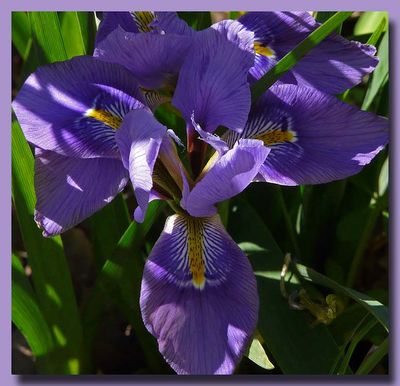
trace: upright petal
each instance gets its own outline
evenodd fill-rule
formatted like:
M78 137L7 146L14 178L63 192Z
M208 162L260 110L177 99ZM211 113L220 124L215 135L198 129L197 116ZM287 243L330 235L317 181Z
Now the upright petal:
M128 180L128 173L119 160L98 158L84 159L66 157L53 152L36 149L35 168L35 188L37 199L35 211L35 220L39 227L43 229L43 236L52 236L60 233L76 225L109 203L125 186Z
M103 12L102 19L99 25L98 30L96 34L95 47L96 47L112 32L119 27L123 28L127 32L139 33L140 32L132 14L132 12Z
M186 56L191 43L191 39L187 37L178 35L138 34L125 32L121 27L114 31L104 40L98 45L95 51L95 56L105 61L120 64L129 69L143 87L151 89L158 89L163 87L168 82L175 82L179 71Z
M213 29L208 29L194 34L192 47L181 69L173 99L173 103L181 112L186 121L190 123L193 114L196 122L208 132L213 132L219 125L223 125L233 130L240 131L244 126L250 107L250 92L247 77L248 70L253 64L254 54L242 49L228 39L224 35Z
M345 178L358 172L375 157L375 155L388 143L388 121L371 113L359 110L355 107L344 103L336 98L313 89L290 85L274 86L269 93L264 94L249 115L249 120L241 136L262 140L271 150L260 172L266 181L284 185L295 185L324 183L339 179ZM226 142L232 147L239 136L230 132Z
M129 72L120 65L103 62L88 56L81 56L64 62L60 62L41 67L27 79L12 105L25 136L30 143L45 150L51 150L62 155L87 158L96 157L119 157L114 136L125 114L130 110L143 107L136 81Z
M128 169L138 205L133 216L137 222L143 222L153 186L153 180L152 175L162 142L166 134L166 127L156 121L151 112L143 109L134 111L127 115L120 129L116 135L116 139L121 155L124 166Z
M172 368L179 374L231 374L240 360L249 344L256 326L258 314L258 298L255 278L248 259L226 232L218 216L202 218L175 215L168 218L163 232L154 246L145 266L143 277L140 300L143 320L150 333L156 337L160 351Z
M152 24L153 27L161 33L183 35L192 36L195 32L185 21L178 16L176 12L155 12L155 18Z
M372 46L353 41L349 41L339 35L333 33L301 59L290 72L280 80L285 83L295 83L301 85L313 87L325 92L333 94L339 93L361 82L363 77L373 71L379 61L374 55L376 50ZM308 12L250 12L238 18L240 22L248 29L255 33L255 47L256 55L255 65L250 72L257 80L271 68L271 67L320 25Z
M254 32L249 30L242 24L236 20L223 20L214 24L209 28L211 28L217 31L231 42L236 44L241 50L246 51L253 57L254 51Z
M203 178L197 183L187 196L184 195L181 201L181 205L190 215L198 217L215 215L216 211L215 204L230 198L242 192L252 181L256 176L261 166L264 162L269 152L262 142L257 140L239 140L234 147L217 160L210 170L205 173Z

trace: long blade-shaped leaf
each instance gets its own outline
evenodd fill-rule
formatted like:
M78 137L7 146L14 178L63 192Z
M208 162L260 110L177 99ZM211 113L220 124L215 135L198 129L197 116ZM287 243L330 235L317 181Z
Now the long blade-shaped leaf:
M55 346L52 333L38 306L35 295L26 275L23 267L18 257L13 254L12 257L12 320L27 341L37 361L38 370L42 372L51 373L57 368L57 363L53 362L58 359L52 355Z
M366 94L362 107L363 110L368 110L374 100L382 88L388 80L389 72L388 73L389 63L389 47L388 36L389 32L387 31L384 35L379 45L378 50L378 56L380 60L378 65L372 76L372 79Z
M18 123L14 121L12 125L12 190L14 202L24 243L33 272L32 276L40 307L45 318L51 327L57 347L58 367L56 372L63 373L79 373L84 365L82 330L69 270L63 250L62 242L60 237L44 238L35 223L33 218L35 202L34 181L34 162L32 153Z
M145 354L150 370L159 371L164 364L158 351L155 345L155 341L147 331L142 320L139 305L139 300L141 281L143 269L143 261L140 255L140 247L143 242L146 235L164 207L164 203L155 201L151 203L148 208L145 220L142 224L132 223L122 236L115 251L109 259L105 262L101 271L98 276L90 297L86 305L83 316L83 320L85 331L85 338L88 345L91 345L96 333L98 324L102 317L104 309L104 296L118 296L122 297L123 303L127 311L129 319Z
M60 20L61 32L65 47L68 57L71 57L79 55L90 55L93 50L93 46L96 30L94 16L94 12L59 12L58 15Z
M261 218L249 204L239 199L234 199L231 204L232 209L228 230L234 239L249 257L256 274L260 303L258 329L267 347L277 364L284 374L327 374L338 355L339 349L327 327L323 325L312 327L306 313L290 309L287 299L282 297L280 289L280 273L284 257L282 252L274 240ZM299 283L292 281L288 287L290 291L299 290ZM253 249L255 244L261 247Z
M26 12L12 12L12 41L15 47L19 53L23 60L26 60L29 54L30 49L32 41L31 33L31 29L28 17Z
M85 41L86 39L83 35L83 33L78 15L78 12L59 12L58 15L60 23L61 32L66 52L69 58L80 55L85 55L86 53Z
M389 349L389 345L388 336L371 354L367 355L367 356L361 364L356 372L357 375L364 375L369 374L382 359L388 354Z
M88 220L90 228L90 235L93 247L96 265L99 272L102 269L103 265L107 259L111 256L124 232L125 232L130 223L129 213L124 200L120 193L112 202L91 216Z
M196 11L198 12L178 12L179 17L186 21L193 29L197 30L201 30L205 29L211 25L211 17L210 12L202 12Z
M311 281L317 284L325 286L345 295L353 299L362 306L378 320L387 331L389 331L389 313L387 308L383 304L376 300L371 298L368 296L350 288L341 285L329 278L317 272L311 268L298 264L297 265L297 269L304 279Z
M32 28L33 38L33 46L37 53L40 63L45 64L68 59L68 57L63 40L60 22L57 12L28 12Z
M287 72L303 57L312 49L316 46L348 18L351 14L351 12L337 12L323 24L311 33L291 51L288 53L272 68L260 79L251 86L252 99L253 103L260 96L282 76Z

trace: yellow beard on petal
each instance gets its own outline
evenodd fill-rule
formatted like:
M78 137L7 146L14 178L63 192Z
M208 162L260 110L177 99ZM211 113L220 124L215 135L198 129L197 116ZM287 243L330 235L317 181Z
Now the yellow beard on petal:
M152 29L149 24L154 21L154 13L150 11L135 11L132 15L138 28L140 32L151 32Z
M261 134L255 137L255 139L258 139L263 141L266 146L282 143L287 142L294 142L297 140L295 131L287 130L283 131L279 129L275 129L277 130L271 130Z
M103 110L93 109L89 109L85 114L86 117L92 118L110 127L115 130L117 130L120 126L122 122L122 119L114 115L107 111Z
M203 233L203 228L202 219L200 218L186 217L187 228L188 246L188 251L189 267L192 274L192 282L195 287L200 289L204 288L205 282L205 264L203 258L203 247L202 243Z
M262 55L266 57L275 57L275 53L272 49L267 46L264 45L258 41L254 41L254 49L256 54L258 54Z

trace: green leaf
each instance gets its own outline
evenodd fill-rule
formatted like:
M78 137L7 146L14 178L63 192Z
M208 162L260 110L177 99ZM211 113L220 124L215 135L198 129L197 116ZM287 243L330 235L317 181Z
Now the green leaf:
M373 353L367 355L367 356L361 364L356 372L357 375L365 375L370 373L376 366L388 353L389 346L388 337L372 352Z
M80 55L91 54L93 50L93 45L96 30L93 12L58 12L58 14L60 21L62 35L66 51L69 58Z
M54 360L53 351L55 347L52 333L47 323L42 314L37 302L35 295L18 257L13 254L12 257L12 321L28 342L30 348L36 359L39 371L43 373L53 373L57 366Z
M380 25L383 21L385 26L385 30L387 29L388 21L388 16L387 12L377 11L379 12L365 12L361 14L355 25L354 30L354 35L356 36L370 34L374 33L376 27Z
M83 319L86 343L90 346L94 340L98 324L102 317L104 310L104 297L117 297L122 299L126 313L139 341L151 370L157 372L165 365L158 351L153 338L147 331L143 323L139 306L140 287L144 263L140 253L140 248L144 241L146 236L154 222L161 213L165 206L165 202L154 201L149 205L145 220L141 225L133 221L119 241L116 249L110 258L104 264L102 269L97 278L93 289L84 309Z
M210 12L178 12L178 16L182 19L186 21L189 26L196 30L202 30L208 28L211 24L211 17Z
M314 17L319 23L323 23L325 22L336 13L332 11L318 11ZM339 34L341 33L342 26L342 22L334 31Z
M130 224L130 219L127 207L121 193L114 198L112 202L91 216L87 221L90 228L90 238L92 242L97 268L99 272L105 262L116 248L119 241L123 234Z
M342 359L341 363L338 369L335 373L342 375L346 374L346 370L349 366L350 360L353 355L355 349L360 342L370 331L377 323L377 320L374 318L369 319L362 327L357 330L353 338L350 343L345 355Z
M94 50L94 44L97 31L96 20L94 12L77 12L78 17L83 40L85 49L87 55L92 55Z
M300 234L301 248L303 261L312 266L321 254L321 250L329 250L329 248L335 241L333 238L335 234L335 230L332 225L337 221L339 210L342 204L347 184L346 179L325 184L306 186L304 188L302 214L300 224Z
M368 40L367 43L368 44L375 46L379 40L379 39L384 31L385 31L387 23L387 21L386 19L382 19L380 23L379 23L374 31Z
M389 162L388 157L387 157L384 162L379 175L378 184L378 194L380 197L384 195L387 191L389 179Z
M65 47L58 15L57 12L29 12L28 15L32 26L33 40L33 47L41 64L45 64L68 59L68 56Z
M284 374L327 374L338 354L339 349L326 326L322 325L312 326L308 313L290 309L287 299L282 297L280 289L280 273L284 258L283 253L279 248L257 212L245 201L235 198L231 203L231 210L228 230L234 239L249 257L256 274L260 303L258 329L269 351L277 364ZM293 281L288 284L288 292L300 289L299 282Z
M379 62L375 70L372 75L372 79L370 83L364 100L362 106L362 110L368 110L380 91L388 80L389 74L388 70L389 66L389 56L388 36L389 30L384 35L380 43L378 48L378 52Z
M269 359L261 343L257 337L253 338L253 339L249 349L249 351L247 355L248 358L259 366L267 370L271 370L274 369L274 366Z
M12 190L13 198L24 244L28 254L28 260L33 272L32 277L40 308L47 322L51 328L57 349L58 367L56 373L75 374L80 372L85 366L83 347L82 329L68 266L64 253L61 237L44 238L34 222L34 209L36 200L34 189L34 161L32 153L17 121L13 121L12 126Z
M238 11L232 11L230 12L229 13L229 19L231 19L235 20L239 18L242 14L244 12Z
M24 61L27 59L31 46L32 42L31 29L28 17L26 12L12 12L12 41L15 47Z
M85 40L88 40L82 36L83 33L81 24L78 16L78 12L58 12L59 21L60 21L61 32L66 52L69 58L71 58L75 56L84 55L86 54Z
M323 24L311 33L292 50L288 53L273 67L260 79L251 86L252 99L253 103L260 96L282 76L292 68L296 63L330 34L350 16L352 12L337 12Z
M368 296L350 288L341 285L310 268L300 264L296 264L298 271L304 279L323 286L327 287L351 298L362 306L380 322L387 332L389 329L389 313L387 308L383 304L376 300L371 298Z

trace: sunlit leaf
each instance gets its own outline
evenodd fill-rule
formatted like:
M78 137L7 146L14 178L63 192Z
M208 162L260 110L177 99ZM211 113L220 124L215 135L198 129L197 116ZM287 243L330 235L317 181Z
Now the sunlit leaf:
M381 89L388 80L389 72L388 73L389 61L389 53L388 32L386 32L383 37L379 45L378 50L378 56L380 60L375 70L372 75L372 79L366 94L362 107L363 110L368 110L374 100L378 94Z
M387 12L377 11L372 12L365 12L361 14L355 25L354 30L354 35L358 36L359 35L371 34L375 31L377 26L383 21L385 22L385 31L387 28L387 24L388 16Z
M274 369L274 366L269 359L261 343L257 337L254 337L250 346L248 354L247 353L248 358L259 366L267 370L271 370Z
M40 307L44 317L51 327L58 350L58 373L79 373L85 367L83 348L82 330L69 270L64 254L62 242L60 237L44 238L34 221L34 208L36 199L34 189L34 161L32 153L18 123L14 121L12 125L12 190L13 198L24 244L28 254L28 260L33 272L32 278Z

